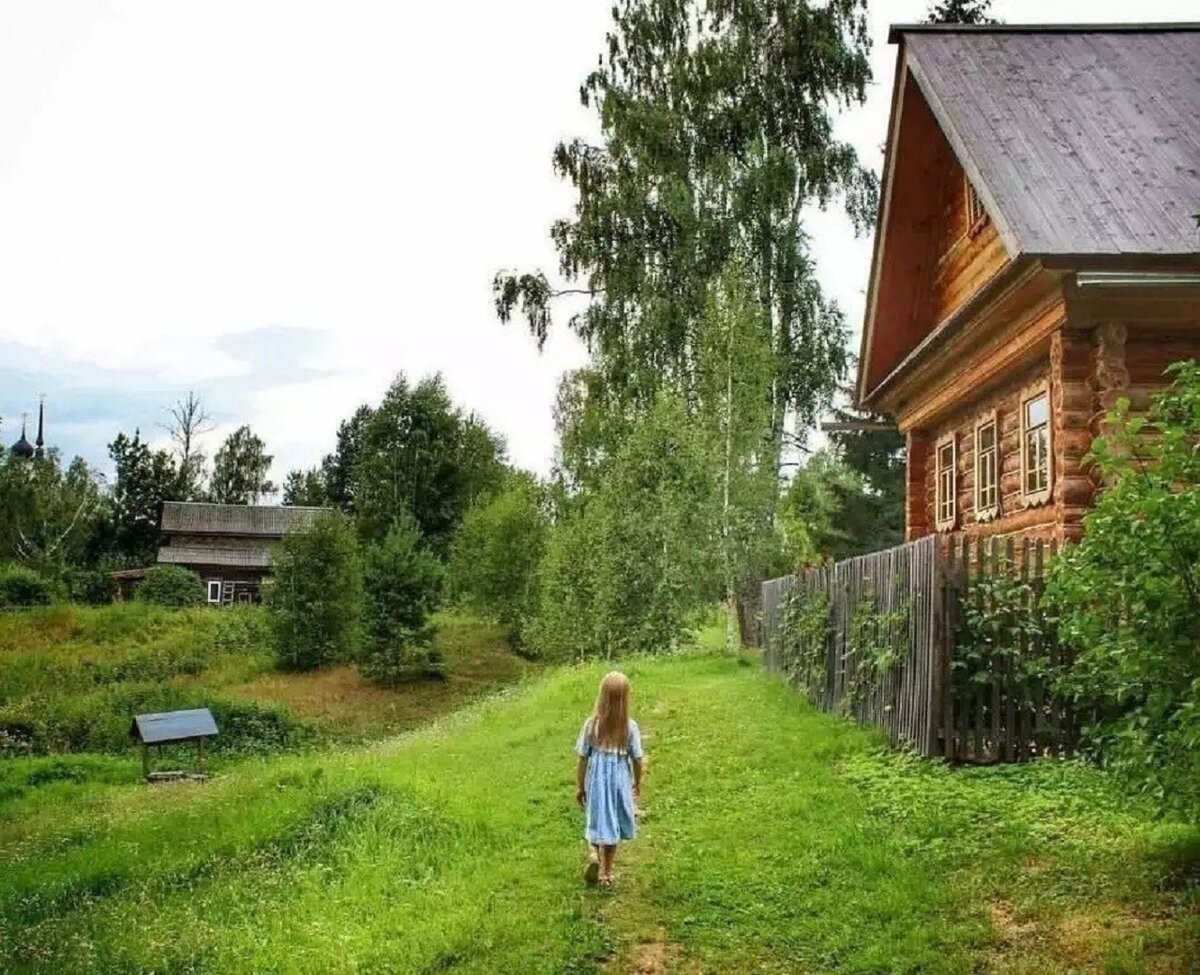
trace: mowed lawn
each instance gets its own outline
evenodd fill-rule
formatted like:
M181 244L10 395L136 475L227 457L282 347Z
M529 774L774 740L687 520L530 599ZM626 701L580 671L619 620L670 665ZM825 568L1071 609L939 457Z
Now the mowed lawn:
M748 973L1191 972L1200 948L1196 887L1200 834L1195 826L1157 821L1091 771L1068 765L953 771L880 751L875 736L811 709L747 658L697 656L626 662L649 755L641 838L619 859L615 894L582 889L580 815L573 805L572 744L603 667L559 669L396 740L366 748L247 761L207 783L163 787L47 780L44 802L0 815L0 970L10 972L195 972Z

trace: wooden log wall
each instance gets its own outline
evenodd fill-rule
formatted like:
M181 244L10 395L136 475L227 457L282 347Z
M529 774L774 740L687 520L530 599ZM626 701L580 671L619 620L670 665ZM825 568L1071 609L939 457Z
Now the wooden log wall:
M1052 493L1057 525L1056 536L1062 541L1078 541L1083 535L1082 520L1091 505L1095 491L1095 483L1083 459L1090 449L1093 438L1092 428L1096 397L1093 387L1095 371L1091 337L1088 333L1064 330L1055 333L1051 341L1050 364L1053 481Z
M1023 396L1044 382L1052 386L1050 361L1042 361L1027 368L982 397L966 404L951 418L934 429L925 440L927 445L922 498L929 527L935 524L937 476L934 452L937 444L948 434L953 434L957 447L957 513L954 529L976 535L1030 534L1045 537L1055 534L1057 513L1053 504L1028 504L1021 489L1021 405ZM1000 505L997 516L985 521L977 520L974 499L975 469L975 430L981 418L993 415L997 418ZM1052 440L1051 451L1056 453L1058 444Z

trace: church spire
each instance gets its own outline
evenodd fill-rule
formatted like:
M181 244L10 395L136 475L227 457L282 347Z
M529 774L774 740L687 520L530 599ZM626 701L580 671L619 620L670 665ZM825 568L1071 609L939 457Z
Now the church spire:
M44 458L44 448L45 444L44 433L44 394L40 394L39 399L38 430L35 443L36 445L35 457L39 459Z

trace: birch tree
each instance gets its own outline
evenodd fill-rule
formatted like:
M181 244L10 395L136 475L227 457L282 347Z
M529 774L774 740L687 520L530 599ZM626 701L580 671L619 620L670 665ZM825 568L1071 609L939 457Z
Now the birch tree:
M754 293L753 283L742 267L733 265L709 287L701 336L697 387L700 407L719 474L720 555L727 612L726 647L732 651L749 636L745 610L747 591L761 579L762 566L773 535L773 516L778 493L776 454L766 434L769 429L774 359L768 332L761 325L762 310Z
M539 344L549 335L554 297L573 291L589 298L568 324L593 352L593 370L604 380L607 409L640 414L649 409L659 388L673 389L693 410L704 312L710 283L736 258L748 269L759 314L755 320L769 340L774 359L764 433L779 459L789 430L812 426L845 368L845 328L841 311L824 296L815 278L803 221L806 208L840 201L857 228L865 229L875 217L877 180L833 133L832 111L862 102L869 73L865 0L616 0L604 55L580 88L583 104L596 112L604 139L598 145L579 139L559 144L554 153L554 170L577 190L574 215L553 225L551 233L559 254L559 286L542 271L497 274L494 284L496 307L502 321L522 314Z

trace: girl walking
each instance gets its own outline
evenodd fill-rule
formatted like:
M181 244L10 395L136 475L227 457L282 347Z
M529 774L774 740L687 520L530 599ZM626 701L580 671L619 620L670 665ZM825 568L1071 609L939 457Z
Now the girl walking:
M638 724L629 717L630 682L624 674L614 671L606 675L601 682L593 713L583 724L576 746L576 801L586 812L585 837L593 850L584 874L585 881L611 888L613 881L612 869L618 843L636 837L635 801L639 799L644 763L644 757Z

